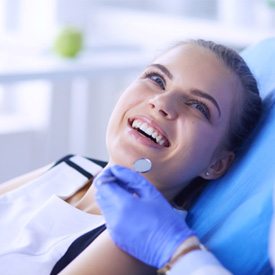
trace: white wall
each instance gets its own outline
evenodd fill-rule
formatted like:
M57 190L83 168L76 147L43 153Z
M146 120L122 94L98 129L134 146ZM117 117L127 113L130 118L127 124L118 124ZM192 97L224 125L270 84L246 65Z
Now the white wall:
M46 162L43 158L45 155L45 147L41 146L43 143L43 133L38 132L30 130L16 132L3 134L0 135L0 167L1 171L0 176L1 181L7 180L13 177L24 173L34 167L42 166Z

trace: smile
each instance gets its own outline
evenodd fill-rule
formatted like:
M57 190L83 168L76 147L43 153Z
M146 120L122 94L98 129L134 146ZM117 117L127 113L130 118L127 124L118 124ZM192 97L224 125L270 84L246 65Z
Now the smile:
M139 119L134 119L130 124L132 128L136 130L141 134L146 137L150 139L155 143L163 147L169 147L170 144L168 140L165 136L165 135L160 132L160 131L150 124L143 120Z

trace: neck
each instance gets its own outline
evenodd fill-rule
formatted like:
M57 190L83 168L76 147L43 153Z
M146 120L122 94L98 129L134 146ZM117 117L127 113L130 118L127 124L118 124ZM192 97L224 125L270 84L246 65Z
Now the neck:
M88 213L93 214L100 215L101 213L100 209L97 204L95 198L95 188L93 184L91 184L88 188L84 194L74 205L77 208Z

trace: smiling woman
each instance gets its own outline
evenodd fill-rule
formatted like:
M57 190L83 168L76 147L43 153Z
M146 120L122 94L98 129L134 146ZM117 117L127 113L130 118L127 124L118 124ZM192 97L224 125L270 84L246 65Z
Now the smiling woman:
M205 181L221 177L229 168L242 141L248 137L260 115L261 105L256 82L242 58L232 50L208 41L197 40L180 43L156 58L124 92L115 106L107 127L106 142L109 154L109 161L102 175L112 175L108 180L118 184L125 175L124 170L117 170L116 165L124 166L129 176L126 181L131 183L148 181L160 191L161 197L172 204L179 195L185 204L189 197L186 187L197 190L197 179ZM24 262L27 274L34 274L39 269L48 272L59 258L61 258L51 273L56 274L63 269L63 274L155 274L155 267L159 267L163 262L147 262L148 266L131 257L115 246L109 235L110 228L106 231L104 226L99 226L105 223L95 199L95 187L92 183L94 175L98 174L100 169L86 159L72 157L63 160L32 183L4 194L0 198L7 204L13 205L16 196L27 196L29 205L33 199L36 206L29 210L42 215L37 219L31 219L30 223L52 218L52 212L57 219L51 220L52 236L56 233L58 237L55 241L39 226L28 225L28 231L31 227L36 232L25 232L24 223L19 223L20 219L2 220L1 228L14 227L14 220L18 221L16 228L22 227L21 234L35 234L36 238L32 253L28 250L32 245L22 248L15 245L12 251L0 251L0 272L5 273L9 264L11 270L20 266L20 273ZM142 177L128 169L140 158L149 158L153 168ZM177 237L177 242L182 241L192 233L181 216L177 224L187 235ZM6 208L5 217L13 216L24 217L30 215L22 205L17 213L8 213L13 209ZM85 176L85 180L76 183L72 182L71 170L76 170ZM18 251L28 249L27 258L18 256ZM176 245L164 250L166 256L175 249ZM22 264L12 265L15 256ZM41 247L48 252L47 256L41 252ZM50 250L42 245L51 243ZM41 179L43 183L41 191L38 183ZM80 220L84 221L77 223L77 228L71 225ZM115 205L121 205L121 201L116 201ZM5 242L9 239L4 233ZM31 254L36 256L34 262ZM52 184L51 176L56 183ZM151 197L152 202L157 197ZM127 226L127 221L121 226ZM15 239L11 233L10 239ZM24 181L18 182L21 186Z
M110 163L117 163L127 166L142 154L153 160L153 168L147 178L170 200L193 180L199 176L204 179L215 179L224 174L234 158L234 149L230 143L230 134L234 132L235 114L241 114L241 103L244 99L243 84L240 76L210 49L211 43L202 45L202 41L192 41L174 47L154 60L153 64L148 66L138 79L131 84L121 97L115 108L108 127L107 136L107 144L110 155ZM260 105L260 101L256 97L256 104ZM247 124L248 129L253 125ZM237 56L232 54L232 58Z

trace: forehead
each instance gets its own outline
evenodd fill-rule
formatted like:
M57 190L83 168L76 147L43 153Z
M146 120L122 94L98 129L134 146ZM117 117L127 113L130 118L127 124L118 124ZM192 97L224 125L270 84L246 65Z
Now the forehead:
M181 70L186 70L185 73L188 73L189 70L192 70L192 74L202 71L210 71L209 78L213 74L215 76L220 75L227 76L231 75L231 71L227 67L222 60L221 60L210 50L198 45L188 44L183 44L185 45L178 46L169 50L155 59L154 64L159 62L162 64L172 68L179 71L177 72L181 74ZM176 73L177 71L173 72Z
M186 44L186 45L176 47L168 51L154 60L154 63L158 63L163 65L170 71L173 76L173 80L175 84L182 88L191 89L199 89L213 96L219 104L222 109L223 107L225 112L230 112L232 106L240 96L241 92L241 84L237 75L227 67L225 63L221 60L212 52L210 50L197 45Z

